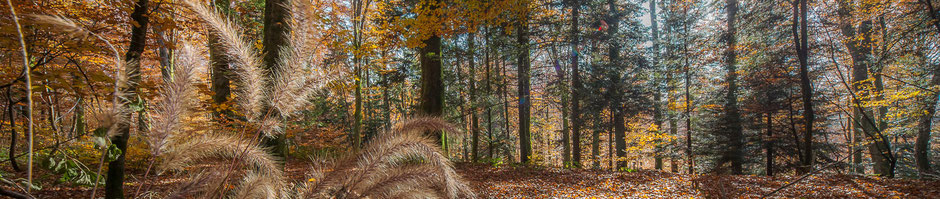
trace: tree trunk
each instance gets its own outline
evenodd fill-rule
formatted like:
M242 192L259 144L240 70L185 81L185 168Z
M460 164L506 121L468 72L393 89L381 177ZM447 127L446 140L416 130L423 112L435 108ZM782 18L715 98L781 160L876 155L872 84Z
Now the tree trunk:
M219 42L219 36L211 30L209 36L209 54L211 65L210 71L211 87L213 94L212 98L215 105L221 105L227 103L231 95L231 85L229 64L230 62L227 58L222 47ZM214 5L228 15L229 4L228 0L219 0ZM228 109L220 109L220 111L215 111L217 116L227 115L232 112Z
M16 118L13 106L16 104L13 99L11 91L12 87L7 87L7 92L6 92L8 99L8 104L7 109L9 120L11 137L10 141L10 145L9 149L8 158L14 171L22 171L15 157L17 140L16 140L18 136L17 132L15 128L15 118Z
M485 78L485 94L484 107L486 107L487 135L487 158L494 158L493 141L493 136L494 128L492 114L492 104L490 98L492 94L491 64L490 53L492 46L490 38L491 34L488 26L485 31L485 40L486 46L484 50Z
M728 29L723 38L727 44L724 56L727 72L726 81L728 85L728 90L725 97L725 114L728 127L725 137L728 135L729 147L723 155L722 159L731 163L730 173L735 175L742 174L743 170L743 139L741 119L737 102L737 81L736 60L737 56L736 47L736 35L737 29L736 22L738 7L738 0L726 0L727 4L726 7L727 27Z
M147 14L149 10L149 0L138 0L131 15L132 33L130 40L130 45L125 55L126 67L125 71L128 75L128 88L121 88L128 94L137 94L138 90L137 86L141 78L139 75L141 56L145 49L149 18ZM124 198L123 186L124 184L125 160L125 156L127 149L127 142L130 135L130 127L128 122L122 122L117 128L118 134L111 138L111 143L115 145L121 152L120 156L115 160L109 163L105 187L105 199L113 199ZM126 101L124 103L125 109L131 109L129 106L137 103L137 97L131 96L125 96ZM131 114L127 114L124 118L130 118Z
M471 145L472 151L472 162L478 162L480 158L479 147L480 134L477 114L476 93L476 82L475 49L475 45L476 33L470 33L468 37L469 66L469 70L468 79L470 84L468 90L469 88L469 111L471 126L470 130L472 135L472 141Z
M935 28L938 34L940 34L940 15L939 17L937 11L930 0L917 0L921 3L924 4L927 9L926 10L928 14L931 18L932 19L931 23Z
M799 0L799 5L794 4L794 16L793 23L794 45L798 54L800 66L799 72L800 76L800 83L803 106L803 116L804 126L802 140L803 144L800 147L800 165L797 171L802 174L808 173L812 170L814 161L813 154L813 129L815 118L812 101L813 96L812 83L809 77L808 66L808 54L807 13L807 0ZM800 24L798 29L796 24Z
M617 165L616 170L626 166L626 162L620 159L625 156L626 143L625 140L625 132L626 128L624 123L624 112L622 106L622 87L620 71L622 69L620 55L620 51L621 45L617 39L619 32L620 13L619 13L614 0L607 0L610 15L608 32L609 42L608 54L610 69L607 74L610 76L611 91L611 97L610 110L613 115L612 126L613 124L616 147L616 153Z
M873 111L869 108L863 106L864 102L868 100L872 93L866 90L875 86L869 80L868 74L871 62L870 57L872 53L872 20L862 21L857 29L850 20L855 9L846 2L839 2L839 7L838 14L842 22L840 29L843 35L847 38L863 38L859 40L850 40L845 43L850 53L853 63L852 72L853 90L852 95L853 110L855 113L854 119L855 125L862 128L856 128L856 136L861 137L862 134L873 141L868 147L870 156L874 164L873 169L874 173L882 176L893 177L895 163L895 159L892 153L890 142L887 138L877 126L874 116ZM862 11L872 6L864 2Z
M529 59L528 16L528 12L523 10L519 17L517 36L517 44L519 48L517 56L517 65L518 91L519 105L518 109L520 150L520 163L529 163L530 157L532 153L530 131L530 108L531 104L530 100L529 75L530 66ZM527 3L522 3L523 9L527 9Z
M774 158L775 160L774 151L774 146L776 139L773 133L773 125L772 121L773 113L769 112L766 117L766 129L767 137L765 141L766 147L765 145L766 151L766 166L765 168L767 176L774 176Z
M571 43L571 65L572 75L571 79L572 83L571 90L571 97L570 101L571 105L571 111L570 116L572 131L572 136L571 140L572 146L573 166L577 168L581 168L581 132L582 126L580 101L581 101L580 93L583 88L580 75L579 62L579 54L578 47L580 44L579 29L580 1L576 0L572 0L572 13L571 26L569 40ZM596 154L591 155L596 156Z
M653 55L651 61L651 68L662 76L665 71L659 68L659 61L660 57L659 52L659 45L658 41L659 35L658 25L656 11L656 0L650 0L649 4L651 25L651 38ZM661 81L658 79L654 79L654 114L654 121L658 129L660 129L659 132L663 132L663 110L661 102L662 100L662 92ZM654 168L657 170L663 170L662 146L657 145L654 154Z
M691 81L691 74L690 70L691 64L690 62L689 43L687 40L688 36L688 32L690 29L688 24L685 24L683 28L683 32L686 40L683 42L683 46L685 81L685 108L686 118L685 122L686 128L686 139L687 173L690 174L695 174L694 165L694 154L692 150L692 133L691 118L692 114L691 109L691 97L690 93Z
M287 0L265 0L264 17L263 22L263 39L264 69L268 71L268 85L271 86L272 82L277 78L274 72L279 70L279 66L277 60L281 57L280 50L288 45L287 37L289 36L290 32L288 25L287 26L290 13ZM276 134L272 137L262 136L262 145L271 149L271 153L276 157L281 158L286 158L285 134ZM280 114L267 103L262 110L262 117L279 117Z
M441 40L440 36L434 34L423 41L424 47L419 49L419 56L421 68L421 85L420 110L419 114L438 117L443 116L443 97L444 87L442 79L442 69ZM440 0L424 0L420 2L429 6L429 10L437 10L439 7ZM434 138L437 143L442 143L442 135L438 132L428 132L428 136Z
M917 135L914 146L914 153L916 165L918 170L921 174L922 178L930 175L923 175L926 174L936 174L936 172L931 169L930 157L928 153L930 146L929 142L931 137L932 120L936 112L936 107L940 96L938 92L930 92L924 101L923 108L925 110L925 114L920 118L917 127ZM940 83L940 66L932 65L928 64L932 69L933 76L930 82L931 87L936 88Z

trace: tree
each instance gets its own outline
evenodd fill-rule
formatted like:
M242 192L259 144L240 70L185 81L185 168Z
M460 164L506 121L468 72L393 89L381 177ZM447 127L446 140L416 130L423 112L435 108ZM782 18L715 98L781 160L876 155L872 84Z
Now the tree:
M125 54L125 71L128 75L128 82L126 88L121 88L126 95L121 97L122 102L125 109L131 110L131 106L139 103L134 95L138 92L137 85L141 77L138 75L140 71L140 60L146 46L147 34L149 18L149 0L138 0L134 5L134 9L130 16L132 26L131 30L130 45ZM115 199L124 198L124 194L123 190L125 169L125 155L128 147L127 143L130 136L130 126L126 122L118 125L117 130L118 134L110 138L112 143L120 150L120 155L113 161L109 163L105 187L105 198L110 199ZM128 112L124 117L131 117Z
M476 85L475 56L475 44L476 34L472 31L467 38L469 54L469 73L468 78L470 82L469 89L469 106L470 126L471 124L470 130L472 138L471 149L472 147L472 161L475 162L479 161L480 156L479 153L479 141L480 137L479 132L479 121L477 115Z
M263 55L264 68L268 73L268 79L273 81L268 82L269 86L278 78L285 78L275 76L274 71L280 70L278 61L282 55L281 49L289 45L287 37L289 36L290 30L288 24L288 20L290 16L289 0L265 0L263 31ZM285 135L281 133L270 136L262 136L262 142L264 146L272 148L271 153L279 158L286 158L287 149ZM281 118L280 114L268 103L262 110L261 118Z
M932 121L936 112L936 107L940 96L940 92L933 91L924 98L922 108L926 112L919 119L916 129L917 134L914 146L914 151L915 161L918 172L922 173L921 176L930 176L925 174L935 174L937 171L932 170L930 160L928 153L930 147L929 143L931 135ZM940 66L925 63L928 67L926 68L931 68L932 77L930 80L930 86L936 88L940 83ZM923 53L918 53L922 55L923 57Z
M222 105L227 103L231 95L231 83L230 76L229 61L224 54L224 49L220 45L220 40L218 34L211 32L209 34L209 54L211 65L210 71L211 87L213 94L212 98L215 105L220 106L215 114L221 117L223 115L227 115L232 112L228 109L224 109ZM215 2L215 7L219 9L225 13L229 13L229 0L219 0Z
M651 67L655 72L657 77L654 77L653 83L654 95L654 123L656 123L657 128L662 129L663 123L662 115L663 113L661 101L663 91L660 84L661 84L660 80L654 78L660 78L665 75L666 71L661 69L659 65L659 32L656 9L656 0L650 0L649 4L651 28L652 55L651 62ZM663 166L662 151L661 147L657 147L654 156L654 168L657 170L662 170ZM670 126L674 128L675 124Z
M573 154L573 167L581 167L581 130L582 126L581 113L581 109L580 105L581 97L580 93L583 88L579 66L579 47L580 43L579 30L579 12L581 5L579 0L570 0L569 2L571 6L571 24L568 39L570 43L571 53L571 67L572 73L571 80L572 84L570 93L571 93L570 105L571 111L570 116L572 131L571 141Z
M798 0L799 8L794 2L794 12L793 39L799 59L800 67L799 71L800 77L800 84L803 103L803 118L804 122L803 141L801 148L801 164L800 173L809 173L812 169L814 160L813 155L813 128L815 117L813 106L813 92L812 83L809 76L808 65L808 42L807 25L808 21L807 16L807 0ZM799 19L799 28L797 28L797 19Z
M441 50L441 37L432 30L427 30L433 32L430 36L422 41L424 46L419 48L419 56L421 69L420 78L420 109L419 114L430 116L443 116L443 97L444 87L442 79ZM428 7L427 12L434 12L439 10L441 2L438 0L421 0L417 7ZM429 136L433 137L436 142L440 143L443 141L440 133L429 132ZM432 13L421 12L418 16L429 15L425 17L430 17ZM428 24L433 26L435 24Z
M915 160L918 171L923 174L920 176L930 176L925 174L935 174L936 172L931 169L930 157L928 153L930 147L929 143L931 136L932 120L936 111L936 107L940 96L940 92L935 91L925 97L923 107L926 113L920 118L917 127L917 134L915 142L914 151ZM936 29L936 33L940 34L940 21L938 21L937 13L931 2L927 0L919 0L919 2L925 5L928 14L932 20L932 24ZM926 63L927 68L933 68L932 73L932 77L929 85L935 87L940 85L940 66L933 65ZM923 52L918 52L919 56L926 58Z
M516 40L518 47L517 62L517 89L519 101L518 106L519 129L518 131L520 143L520 162L524 163L528 163L531 157L532 153L530 130L530 110L531 106L530 97L529 72L530 68L529 55L529 49L528 26L529 14L528 10L529 0L520 0L516 6L520 6L520 13L517 13L517 23Z
M726 21L727 29L722 39L726 44L724 52L724 58L726 73L726 77L725 81L728 86L725 97L724 116L723 122L727 125L722 130L728 141L729 141L727 151L723 152L721 162L730 162L730 174L743 174L743 137L741 119L737 102L738 101L737 88L737 65L736 61L737 57L737 40L736 36L737 30L736 21L738 9L738 0L726 0Z
M838 14L841 21L840 30L845 38L861 38L843 41L849 52L852 60L852 86L851 95L854 114L852 123L855 127L855 140L859 140L864 136L874 142L868 145L869 153L874 164L873 169L876 174L884 176L893 177L896 162L891 149L890 141L878 127L872 110L862 104L871 99L871 90L874 86L868 77L869 67L872 63L871 57L872 53L872 20L868 19L863 20L857 27L851 19L852 15L857 12L855 6L840 0ZM856 166L861 162L861 154L852 149ZM860 10L865 10L871 8L871 4L862 2ZM855 172L863 173L864 169Z
M608 35L609 39L608 56L609 65L613 72L608 72L611 87L610 89L612 100L611 98L610 110L613 115L613 124L616 147L617 169L621 168L626 166L626 161L619 160L626 155L626 149L625 132L626 130L624 118L625 111L623 110L622 97L623 89L621 85L621 76L618 69L622 68L620 61L620 52L621 44L616 38L618 34L621 14L614 0L608 0L608 21L609 19Z

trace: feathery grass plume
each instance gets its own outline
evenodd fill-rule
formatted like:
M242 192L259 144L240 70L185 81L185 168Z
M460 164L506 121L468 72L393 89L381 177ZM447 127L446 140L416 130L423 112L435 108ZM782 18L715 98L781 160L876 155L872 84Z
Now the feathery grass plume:
M435 118L416 118L399 123L392 130L379 134L375 140L367 145L357 156L350 157L342 161L331 171L326 174L323 181L311 187L313 191L306 195L312 197L326 195L331 196L354 197L374 197L381 198L397 196L410 190L434 190L434 192L421 192L425 194L434 195L441 198L476 198L475 194L462 181L455 171L449 160L440 152L439 147L423 135L424 131L450 129L454 128L443 120Z
M90 36L90 32L80 26L76 23L70 19L57 15L27 15L31 20L38 24L46 25L54 28L50 30L55 30L59 32L63 33L72 38L83 40Z
M260 67L260 62L257 54L243 38L240 34L240 28L228 20L224 18L215 10L209 8L206 4L196 0L183 0L184 4L197 14L208 25L209 29L219 36L219 41L224 50L225 56L234 63L238 79L237 83L239 90L237 93L239 97L238 103L241 107L242 111L251 122L257 121L261 116L263 101L265 94L263 89L264 85L264 72Z
M286 2L289 5L282 5L291 9L291 13L289 21L289 27L293 29L287 33L288 41L288 45L278 49L282 56L277 60L278 70L272 72L277 77L272 80L274 84L273 90L270 94L270 103L277 111L280 117L288 117L294 114L298 110L309 103L309 97L318 91L337 76L329 70L325 70L314 67L313 61L309 59L314 55L305 46L309 44L309 36L312 32L310 24L310 10L312 7L309 0L293 0Z
M178 132L182 131L185 124L182 119L190 113L192 105L196 102L194 82L197 68L206 66L206 62L203 57L198 53L192 45L184 43L174 54L174 64L172 68L173 71L170 78L160 86L159 91L160 101L156 102L151 128L149 132L143 132L143 135L151 148L151 155L155 156L159 156L164 149L169 137L177 136Z
M206 194L207 189L211 188L212 183L209 182L214 182L222 180L223 176L222 172L216 171L204 171L194 176L190 177L190 181L179 186L172 192L168 194L165 198L168 199L197 198L200 196Z
M158 166L158 170L181 170L187 166L197 161L215 158L236 159L246 164L250 175L255 175L259 178L266 179L263 181L254 180L247 178L245 182L250 182L250 184L242 183L238 190L247 190L247 195L267 195L271 193L269 190L284 190L285 183L285 178L274 157L269 154L265 149L240 138L228 135L202 135L192 137L186 140L181 140L171 139L163 154L163 158ZM252 187L250 190L245 187ZM258 194L257 191L263 191Z
M243 178L242 182L239 187L236 188L234 192L233 198L281 198L288 195L284 189L286 185L283 179L274 179L267 176L260 175L252 171L248 171Z
M51 27L49 30L63 33L68 36L82 41L90 35L105 43L111 50L114 56L113 61L115 62L115 66L121 66L123 61L117 48L108 41L99 35L92 32L70 19L62 16L40 15L28 15L34 23Z

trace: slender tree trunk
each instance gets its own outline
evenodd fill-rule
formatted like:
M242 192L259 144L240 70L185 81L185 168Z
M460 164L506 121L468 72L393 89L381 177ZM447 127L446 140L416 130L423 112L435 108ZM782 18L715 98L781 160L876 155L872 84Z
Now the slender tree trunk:
M435 34L423 41L424 47L420 48L419 52L419 56L421 68L421 97L420 110L419 114L438 117L443 116L443 97L444 87L442 79L441 37ZM421 0L422 4L430 5L428 10L436 10L439 8L440 0ZM442 134L428 131L430 137L434 138L437 143L442 143Z
M656 0L650 0L649 4L651 25L651 38L653 55L651 61L651 67L661 75L666 72L660 68L659 63L660 56L659 53L659 34L656 7ZM663 109L661 101L663 91L661 87L661 83L659 79L654 79L654 117L654 121L659 129L663 129ZM657 146L654 155L654 168L657 170L662 170L663 168L662 146ZM662 133L662 130L658 131Z
M582 126L580 100L581 102L581 95L580 93L583 88L580 75L579 62L580 53L578 49L580 44L579 29L579 23L580 9L581 5L579 0L572 0L571 27L569 34L569 38L571 51L571 65L572 75L571 80L572 84L570 94L571 92L571 97L570 101L571 105L571 113L570 117L572 130L572 146L573 166L577 168L581 167L581 162L582 158L581 151L581 132Z
M509 139L510 131L511 133L509 114L509 85L507 71L507 67L503 58L500 58L500 65L502 85L500 93L502 93L503 111L504 124L505 130L504 128L502 139ZM509 147L504 147L505 143L501 143L500 146L503 147L505 155L508 157L506 161L510 161L514 160L512 157L513 152L508 150ZM505 140L500 140L501 142Z
M520 162L525 163L529 163L530 157L532 153L530 131L530 111L531 101L530 103L529 72L530 68L529 57L528 18L528 11L522 11L525 13L520 14L517 35L517 44L519 48L517 59L518 96L519 100L518 104L519 124L520 156ZM527 9L527 3L522 3L523 9Z
M18 135L16 130L15 117L16 119L15 112L13 106L16 104L13 99L11 91L12 87L7 87L7 92L6 92L8 99L8 104L7 109L9 120L11 137L9 150L8 157L12 167L16 172L22 171L15 157L16 148L17 140Z
M609 18L609 26L608 30L609 44L608 52L610 71L608 71L612 88L610 89L612 100L611 98L610 110L613 115L613 123L616 145L616 153L617 165L616 170L626 166L626 161L620 161L620 158L624 157L626 151L625 132L626 128L624 123L624 112L622 106L622 87L620 71L622 67L619 63L621 62L620 55L621 43L616 39L619 33L619 28L620 14L614 0L608 0Z
M685 122L686 130L686 142L687 170L688 174L695 174L694 165L694 154L692 148L692 134L693 130L691 120L692 115L691 108L691 97L690 93L691 81L691 73L690 68L691 66L690 59L688 35L690 29L687 23L683 28L684 39L683 46L684 63L685 79L685 108L686 118ZM685 12L687 13L687 9Z
M917 135L914 146L914 153L916 165L918 170L921 174L922 178L930 175L923 175L926 174L936 174L936 172L931 169L930 157L928 153L930 146L929 142L931 137L932 120L936 112L936 108L938 101L938 97L940 97L940 93L936 92L929 93L923 103L925 113L919 120L917 127L916 126ZM933 77L931 78L930 85L935 88L940 84L940 66L927 64L932 68Z
M490 52L492 48L491 39L490 41L491 34L488 26L485 30L485 40L486 46L484 50L485 74L485 94L484 107L486 107L487 135L487 150L488 158L494 158L493 140L494 126L493 124L492 105L490 98L493 93L492 88L491 69L491 65Z
M390 129L391 125L391 111L390 92L390 88L392 85L391 81L387 72L382 73L382 81L385 85L383 87L383 101L384 107L383 118L384 116L383 122L384 130L386 131ZM386 61L382 63L383 71L389 71L388 62ZM383 57L387 57L388 51L383 49L381 56Z
M480 158L479 146L480 136L478 119L477 115L476 84L475 47L476 33L470 33L468 37L469 69L468 79L470 84L469 87L469 111L471 126L470 130L472 135L472 141L471 145L472 151L472 158L473 162L478 162Z
M813 128L815 117L812 101L813 95L812 83L809 77L808 66L808 54L807 13L807 0L799 0L798 3L794 3L793 36L794 45L798 55L800 66L799 70L801 92L803 103L803 117L804 125L802 140L803 144L800 147L800 166L798 169L799 173L804 174L811 171L814 163L813 152Z
M138 90L136 86L140 79L139 73L141 56L145 49L149 18L147 13L149 10L149 0L138 0L131 15L132 33L130 40L130 45L125 55L126 67L125 71L129 76L127 86L124 93L137 94ZM105 187L105 199L113 199L124 198L124 194L123 190L125 169L125 156L127 149L127 142L130 135L130 127L128 122L124 122L117 127L118 134L111 138L111 143L115 145L121 152L120 156L115 160L109 163ZM125 96L126 101L124 106L129 106L136 103L137 97L129 96ZM129 114L124 118L130 118ZM127 110L131 107L125 107Z
M774 151L774 146L776 139L773 133L773 125L772 121L773 113L768 111L766 118L766 129L767 137L765 141L766 159L766 166L765 168L767 176L774 176L774 158L775 160Z
M736 37L737 29L736 22L738 7L738 0L726 0L727 4L726 7L727 27L728 29L723 38L727 45L724 53L724 57L727 71L726 81L728 85L728 90L725 97L725 115L728 126L727 133L730 148L724 154L722 158L731 163L730 172L735 175L743 173L743 137L741 119L737 102L737 65L736 61L737 55Z

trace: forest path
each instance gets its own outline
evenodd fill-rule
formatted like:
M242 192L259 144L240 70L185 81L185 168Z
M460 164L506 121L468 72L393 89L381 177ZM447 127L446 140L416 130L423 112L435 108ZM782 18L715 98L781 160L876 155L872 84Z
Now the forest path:
M552 168L537 168L507 167L495 168L484 165L458 164L456 169L471 185L482 198L757 198L799 177L773 177L742 175L738 176L722 175L690 175L653 171L621 172L583 170L567 170ZM940 198L940 181L884 179L873 177L842 175L829 175L813 176L775 194L773 197L796 198Z

